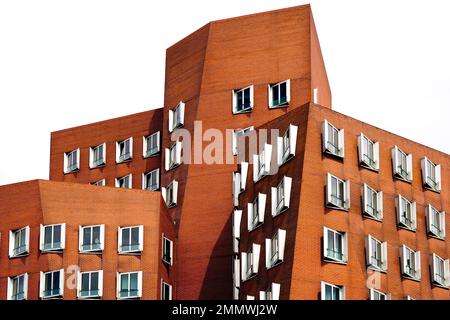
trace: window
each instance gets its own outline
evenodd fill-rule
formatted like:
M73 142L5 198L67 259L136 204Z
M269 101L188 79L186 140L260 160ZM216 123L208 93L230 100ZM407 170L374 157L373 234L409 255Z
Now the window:
M77 289L77 297L80 299L98 298L102 297L103 285L103 270L97 271L82 272L78 274Z
M422 178L424 188L434 191L439 192L441 191L441 166L435 164L430 160L426 157L422 159L421 158Z
M232 144L233 150L233 155L237 155L239 151L239 144L241 137L245 136L251 132L255 128L252 126L242 129L237 129L233 131L233 142L232 140L233 146Z
M417 223L416 216L416 202L411 202L405 198L400 195L396 199L397 222L399 227L405 228L415 232Z
M421 264L420 251L415 251L404 245L400 246L400 258L402 275L407 278L415 280L421 280Z
M363 184L363 214L367 217L377 220L381 221L383 218L383 195L382 191L377 191L366 184Z
M348 253L347 244L348 242L347 237L347 233L343 232L340 232L324 227L323 232L323 256L325 261L332 262L346 263L348 259Z
M28 286L28 275L29 274L25 273L14 277L10 277L8 278L7 299L10 300L26 300L27 298Z
M142 271L137 271L139 272L135 272L119 273L117 275L117 299L125 299L142 298Z
M327 175L326 198L326 206L332 208L337 209L348 210L350 207L350 184L349 180L345 181L338 178L328 173Z
M365 238L366 258L366 262L368 267L374 270L379 271L387 271L387 242L382 242L378 240L370 235Z
M71 151L64 154L64 173L70 173L78 171L80 167L80 149L76 149Z
M271 187L272 207L272 215L273 217L285 211L289 208L290 202L290 196L292 184L292 178L284 176L280 182L277 187Z
M344 129L339 129L335 127L326 120L322 124L322 146L323 152L332 155L342 158L344 158Z
M241 255L241 265L242 271L241 273L242 277L242 281L246 281L254 276L258 273L260 251L261 245L257 244L253 244L248 252L242 252Z
M287 81L280 82L276 84L270 85L269 86L269 108L273 108L282 107L288 106L290 102L290 80L285 80Z
M159 189L159 168L146 173L143 173L142 178L142 189L145 190L149 190L154 191Z
M286 230L278 229L271 239L266 239L265 241L266 249L265 247L266 259L266 268L269 269L277 265L282 262L283 262L284 258L284 252L286 237Z
M254 182L256 182L263 178L265 176L269 174L271 168L272 146L272 145L266 143L263 149L259 155L257 154L253 155L253 178Z
M253 85L251 85L251 86L237 90L233 90L233 113L236 114L240 113L249 112L253 109Z
M185 105L184 103L180 101L173 109L169 110L169 132L173 132L176 129L183 126L184 125L184 121Z
M179 141L175 142L170 148L166 148L165 151L165 170L167 171L172 169L180 165L181 163L181 159L182 143Z
M251 231L255 229L259 226L264 223L265 210L266 202L266 195L261 193L258 193L256 197L253 202L254 203L248 203L248 209L247 213L248 221L248 230Z
M162 258L163 262L167 263L168 265L172 265L173 263L173 241L169 240L163 233L162 238Z
M172 286L169 284L165 282L161 279L161 300L172 300Z
M129 253L139 253L143 251L143 246L144 226L134 226L132 227L119 227L119 236L118 251L120 254Z
M321 300L345 300L345 290L344 286L339 286L328 283L322 281L321 284Z
M368 137L361 133L358 137L358 142L359 164L364 167L374 170L379 170L379 143L371 141Z
M29 248L30 230L29 226L18 230L10 231L9 248L9 257L11 258L24 256L29 254Z
M127 188L131 189L132 187L132 174L131 174L124 176L116 179L115 183L116 187L121 188Z
M283 136L277 138L277 162L280 166L290 159L295 156L296 144L298 128L297 126L291 124L288 128Z
M370 288L369 291L369 299L372 300L391 300L391 295L386 293L381 292L372 288Z
M411 182L413 180L412 167L412 154L408 154L408 155L396 146L392 149L392 153L393 171L394 177L407 182Z
M427 205L425 209L427 226L427 231L430 236L435 237L441 239L445 239L446 234L445 219L445 212L439 212L437 209L430 205Z
M160 132L158 131L148 136L144 136L143 139L143 157L145 158L150 157L156 155L160 152Z
M131 136L130 138L117 142L116 143L116 162L119 163L128 161L132 159L133 149L133 139Z
M102 166L106 163L106 144L104 143L90 148L90 168L96 168Z
M265 291L260 291L260 300L279 300L280 292L280 284L276 283L271 283L270 287Z
M91 185L96 186L105 186L106 184L106 180L104 179L100 180L99 180L95 182L92 182Z
M40 299L62 298L64 290L64 268L59 270L46 272L40 272Z
M447 287L450 285L449 270L449 259L445 260L439 256L433 253L432 253L430 261L431 277L433 284L443 287Z
M168 208L170 208L176 206L177 202L177 200L178 182L174 180L166 187L162 187L162 195L165 202Z
M105 236L105 225L101 224L103 225L82 226L79 227L79 251L83 253L98 253L104 250L104 246L105 242L104 238Z
M40 250L43 252L61 252L65 247L65 230L66 225L64 222L63 224L45 225L40 225Z

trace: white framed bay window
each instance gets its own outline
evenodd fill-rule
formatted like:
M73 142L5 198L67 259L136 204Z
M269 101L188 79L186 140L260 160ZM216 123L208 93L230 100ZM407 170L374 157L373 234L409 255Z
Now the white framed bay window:
M422 181L424 188L432 191L439 192L441 191L441 165L433 163L431 160L426 157L421 159Z
M118 227L118 254L139 254L143 251L144 241L144 225L139 225L141 226Z
M365 239L365 243L366 261L367 267L373 270L377 271L386 272L387 270L387 241L383 242L368 234Z
M378 171L380 166L379 159L379 143L371 140L366 136L362 132L358 137L358 150L359 162L360 166L373 170Z
M400 258L400 263L402 276L409 279L420 281L421 277L421 258L420 251L415 251L405 245L402 245L399 250Z
M427 227L427 232L429 236L433 237L444 240L446 236L445 211L439 211L434 207L429 204L425 208L425 212Z
M115 179L115 186L119 188L123 188L130 189L132 188L132 174L128 174L128 175L121 177Z
M326 189L326 206L330 208L342 210L346 210L346 211L350 209L350 181L348 180L345 181L327 172Z
M40 252L61 252L65 249L65 245L66 223L61 223L63 224L40 225Z
M173 132L174 130L183 126L184 125L185 107L185 103L181 101L172 109L170 110L168 115L169 117L168 122L169 120L168 126L169 132Z
M268 87L268 96L269 108L273 108L286 107L289 105L290 101L290 80L286 80L273 84L269 84Z
M292 185L292 178L290 177L284 176L279 183L277 187L271 187L271 204L272 204L271 208L272 218L280 214L288 209L290 204L290 197Z
M100 299L103 295L103 270L98 270L96 271L78 272L77 283L77 299Z
M284 261L284 256L286 237L286 230L278 229L271 239L265 239L265 251L266 259L265 263L267 270L279 264Z
M97 254L102 252L104 250L105 240L105 224L99 225L79 226L79 253L93 253Z
M252 244L249 251L241 253L241 271L242 281L248 280L255 276L258 272L259 266L259 262L261 246L260 244Z
M233 138L232 143L233 155L238 155L239 151L240 151L239 148L242 137L249 135L254 129L254 126L252 126L242 129L235 129L233 132Z
M377 191L366 184L363 184L362 191L363 215L367 217L375 220L382 221L383 219L383 191Z
M295 156L298 130L298 126L290 124L288 128L283 136L277 138L277 162L279 166L280 166L287 162L287 161Z
M119 141L116 142L116 163L120 163L124 162L129 161L132 159L133 155L133 137L130 137L130 138Z
M142 189L144 190L148 190L152 191L159 190L159 168L156 169L142 174Z
M181 163L182 142L181 141L177 141L169 148L165 148L165 170L168 171L180 165Z
M163 199L167 206L169 208L173 207L177 205L178 181L174 180L166 187L162 187L161 190L162 195Z
M118 300L127 299L138 299L142 297L142 271L138 271L134 272L117 272L117 291L116 295Z
M162 261L168 265L173 265L173 241L168 238L165 234L162 234Z
M341 232L325 227L323 229L323 259L328 262L347 263L348 259L348 238L346 232Z
M260 193L258 193L253 202L248 203L247 208L248 231L252 231L253 230L264 223L265 210L266 206L266 198L267 198L266 194Z
M280 298L280 289L281 287L279 283L271 283L269 287L266 291L260 291L260 295L259 296L260 300L279 300Z
M415 231L417 227L416 208L416 202L413 202L400 195L398 195L395 200L397 221L398 226L402 228L407 229L411 231Z
M64 166L63 170L65 174L79 171L80 167L80 149L78 148L71 151L67 152L64 153Z
M232 106L233 114L236 114L250 112L253 110L254 104L254 96L253 91L254 93L254 89L253 85L250 85L250 86L239 89L233 90L232 93Z
M397 146L394 146L391 151L392 155L393 174L395 178L408 182L410 182L413 180L412 161L412 154L407 154L403 151Z
M89 152L90 150L89 159L89 166L91 169L95 168L100 167L106 164L106 143L101 144L96 146L90 147Z
M162 279L161 280L161 300L172 300L172 285L171 285L167 283Z
M146 158L154 156L160 153L160 139L161 141L160 135L160 131L156 132L151 134L147 136L143 136L143 158Z
M27 300L28 292L28 273L26 273L13 277L8 277L7 292L7 300Z
M61 299L64 294L64 269L59 270L44 272L40 272L40 288L39 295L41 299Z
M270 173L272 156L272 145L270 144L265 143L264 146L263 150L258 154L253 155L253 179L255 183Z
M29 254L30 250L29 248L30 236L30 226L25 227L20 229L14 230L9 231L9 258L21 257Z
M321 281L321 293L320 291L321 296L321 300L345 300L345 287L343 286L331 284L323 281Z
M340 158L344 158L344 129L339 129L334 126L325 119L322 123L322 149L323 153L329 154Z
M431 277L432 283L436 286L447 288L450 286L450 278L449 259L444 259L433 252L430 256L430 267Z
M372 288L370 288L369 291L369 300L391 300L391 294L382 292Z

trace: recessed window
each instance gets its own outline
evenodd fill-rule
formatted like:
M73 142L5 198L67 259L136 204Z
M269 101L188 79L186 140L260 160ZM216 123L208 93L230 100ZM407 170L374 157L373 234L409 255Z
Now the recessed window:
M441 166L434 163L429 159L426 157L422 159L421 158L422 175L422 179L424 188L434 191L439 192L441 191Z
M71 151L64 154L64 173L70 173L78 171L80 168L80 149L76 149Z
M242 281L245 281L253 277L258 273L259 265L259 261L261 245L257 244L252 244L252 245L249 251L241 253Z
M387 271L387 242L383 242L375 238L370 235L368 235L365 240L366 260L367 266L372 269L378 271L383 271L383 272Z
M142 177L142 186L143 190L149 190L153 191L159 189L159 168L146 173L144 173Z
M10 300L26 300L27 298L28 286L28 275L29 274L25 273L14 277L9 277L8 280L8 284L7 293L8 291L7 299Z
M162 238L162 259L166 264L171 265L173 264L173 241L169 240L163 233Z
M137 272L118 273L117 278L117 299L134 299L142 297L142 270Z
M410 182L413 180L412 167L412 154L407 154L396 146L392 149L392 153L393 173L395 178L408 182Z
M258 193L253 202L248 203L247 207L248 209L247 215L248 221L248 230L251 231L255 229L259 226L264 223L265 210L266 202L266 194Z
M289 208L290 202L290 196L292 184L292 178L284 176L279 183L277 187L271 187L272 205L272 215L273 217L285 211Z
M415 251L408 247L403 244L400 248L400 258L402 275L407 278L415 280L421 280L421 262L420 251Z
M65 228L66 226L64 222L63 224L44 225L40 225L40 250L43 252L61 252L65 247Z
M96 186L105 186L106 184L106 179L102 179L91 183L91 185Z
M322 281L321 284L321 300L345 300L345 290L344 286L340 286L328 283Z
M105 225L94 225L90 226L79 226L79 251L82 253L98 253L104 250L104 245Z
M106 144L104 143L90 148L90 168L96 168L105 165L106 161Z
M54 271L44 272L40 272L40 299L49 299L62 298L64 290L64 269Z
M82 272L78 275L78 280L77 297L80 299L102 298L103 278L103 270L96 271Z
M396 204L397 220L398 226L412 231L416 230L417 223L416 214L416 203L412 202L400 195L396 199Z
M298 128L297 126L291 124L288 128L285 133L282 137L278 137L277 142L277 162L280 166L287 162L290 159L295 156L296 145Z
M391 300L391 295L387 293L384 293L380 291L376 290L372 288L370 288L369 291L369 299L372 300Z
M180 165L181 163L181 159L182 145L181 141L177 141L177 142L173 144L170 148L166 148L165 151L165 170L167 171L172 169Z
M266 268L269 269L283 262L284 258L284 252L286 237L286 230L278 229L271 239L266 239L265 241L266 249L265 247L266 253Z
M359 164L364 167L374 170L379 170L379 143L371 141L368 137L361 133L361 134L358 138Z
M377 191L366 184L363 184L363 213L366 217L380 221L383 219L383 195L382 191Z
M280 292L280 284L278 283L271 283L271 284L267 290L265 291L260 291L260 300L279 300Z
M427 205L425 208L426 215L427 229L428 235L441 239L445 239L446 234L445 221L445 212L443 211L439 211L431 205Z
M254 103L253 102L253 85L237 90L233 90L233 113L235 114L248 112L252 111Z
M290 80L285 80L287 81L283 81L276 84L269 85L269 108L285 107L289 105L290 101Z
M339 129L334 126L326 120L322 124L322 148L324 153L339 157L344 159L344 129Z
M334 176L328 173L327 175L326 198L326 206L330 208L345 210L348 210L350 207L350 184L349 179L345 181Z
M133 139L131 136L130 138L120 141L116 142L116 163L120 163L132 160L133 148Z
M269 175L271 168L272 149L272 145L266 143L264 146L263 150L258 154L253 155L253 178L254 182L256 182L268 175Z
M343 232L340 232L324 227L323 234L323 254L324 260L331 262L335 262L346 263L348 259L348 253L347 244L348 242L347 237L347 233Z
M172 300L172 287L171 285L167 283L162 280L161 281L161 300Z
M132 253L137 254L135 253L140 253L143 251L143 247L144 227L142 226L134 226L132 227L119 227L119 235L118 252L121 254Z
M447 288L450 284L449 269L449 260L447 259L445 260L439 256L433 253L432 253L430 261L430 263L431 279L434 285Z
M176 107L172 108L174 109L169 110L169 132L173 132L176 129L183 126L184 125L184 121L185 105L183 102L179 102Z
M243 129L237 129L233 131L233 139L232 143L233 151L233 155L237 155L239 152L239 144L241 137L248 135L254 128L255 127L251 126Z
M16 230L10 231L9 248L9 257L11 258L24 256L29 254L29 249L30 229L28 225L27 227Z
M160 132L158 131L148 136L144 136L143 139L143 157L145 158L153 156L159 154L160 150Z
M124 176L116 179L115 183L116 187L121 188L127 188L131 189L132 187L132 174L131 174Z
M170 208L176 206L177 202L177 200L178 182L174 180L166 187L162 187L162 194L164 201L166 204L168 208Z

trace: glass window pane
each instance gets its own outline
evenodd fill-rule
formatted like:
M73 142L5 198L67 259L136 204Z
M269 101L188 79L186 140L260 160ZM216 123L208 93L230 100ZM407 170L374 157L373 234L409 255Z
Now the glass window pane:
M122 244L123 246L127 246L130 245L130 230L129 228L126 228L122 229Z

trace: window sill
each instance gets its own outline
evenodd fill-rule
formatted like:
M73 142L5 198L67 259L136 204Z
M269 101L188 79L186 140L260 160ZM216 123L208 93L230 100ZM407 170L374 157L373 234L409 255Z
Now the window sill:
M162 259L162 262L167 265L170 266L172 265L172 262L168 261L164 259Z
M428 236L431 238L433 238L437 240L444 241L445 241L445 237L440 237L430 232L428 232Z
M379 169L373 167L362 161L360 163L360 167L367 169L373 172L379 173Z
M10 259L14 259L21 258L29 256L29 252L28 252L18 255L9 256Z
M174 169L175 169L181 165L181 163L177 163L175 164L171 165L173 166L169 166L168 170L165 171L170 171Z
M79 253L82 254L86 254L99 255L103 254L103 250L80 250Z
M289 107L290 101L288 101L286 102L281 104L275 105L270 106L272 105L270 105L268 106L270 110L271 109L276 109L285 108Z
M42 249L40 250L41 254L61 254L65 251L64 250L63 248L58 248L60 249Z
M270 270L282 264L283 262L283 260L280 260L276 262L277 263L271 264L272 265L268 268L266 269L269 270Z
M130 251L122 252L124 251L119 251L118 254L121 255L128 255L137 256L142 254L142 251Z
M250 233L258 229L262 226L263 226L264 223L259 223L250 230L247 231Z
M64 175L67 175L77 173L81 170L79 169L74 169L76 170L68 171L64 171Z
M288 211L289 207L284 207L282 210L278 211L277 211L275 215L272 215L272 218L274 218L282 214L287 211Z
M405 182L411 184L412 184L412 180L409 180L397 174L394 174L394 179Z
M63 298L63 296L61 295L53 295L55 296L42 297L41 300L62 300Z
M296 156L291 154L290 155L285 158L286 159L283 159L281 164L279 165L280 167L287 163Z
M102 298L102 296L98 295L94 296L86 296L84 297L80 296L76 298L79 300L97 300Z
M104 168L106 165L106 163L102 163L104 164L100 164L95 166L89 166L89 169L95 169Z
M233 115L245 114L250 113L253 111L253 107L251 107L251 108L240 111L233 111Z
M377 267L373 266L368 266L368 270L369 269L373 271L382 273L386 274L387 272L387 270L381 269Z
M133 296L129 297L117 297L117 300L137 300L141 299L141 296Z
M432 282L432 286L437 287L444 289L449 290L449 287L446 286L435 282L433 280Z
M122 161L116 161L116 164L127 163L131 162L133 159L134 158L130 158Z
M409 227L399 224L397 224L397 227L400 229L406 230L407 231L416 232L416 229L413 229Z
M152 154L146 155L144 156L143 154L143 159L152 158L160 156L160 151L157 152Z
M324 154L340 159L344 159L344 156L343 156L339 154L337 154L327 150L323 151Z
M256 277L258 275L256 273L249 276L249 277L244 280L241 281L244 283Z
M434 188L430 187L429 186L424 184L423 187L425 190L426 190L440 194L441 192L441 190L438 190Z
M323 256L323 261L327 263L331 263L339 265L347 265L348 262L346 261L335 260L331 258Z
M375 221L379 222L383 222L383 218L377 218L371 215L366 212L364 212L363 215L365 218Z
M422 279L418 279L407 274L402 274L402 278L407 280L411 280L416 282L420 282L421 280Z
M327 202L326 207L327 208L340 211L349 212L350 208L346 208L334 206L333 204L328 204Z

